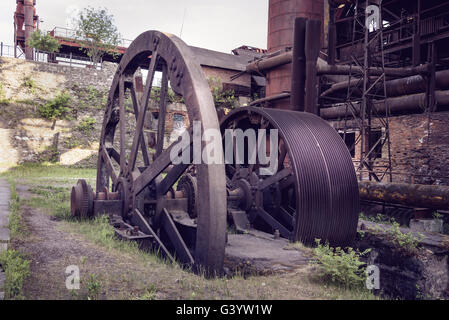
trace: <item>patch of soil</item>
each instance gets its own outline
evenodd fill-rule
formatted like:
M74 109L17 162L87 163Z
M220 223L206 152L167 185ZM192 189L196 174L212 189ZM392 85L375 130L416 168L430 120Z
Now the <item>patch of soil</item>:
M26 227L26 236L21 239L14 240L13 246L23 252L30 261L31 275L24 284L24 296L28 299L36 300L47 299L86 299L88 295L87 282L90 275L95 274L102 285L101 292L99 298L129 298L132 291L136 294L141 294L144 290L145 285L143 281L141 290L138 285L135 290L127 290L131 284L134 288L135 277L129 277L133 274L141 274L149 271L141 264L136 264L122 256L118 256L105 248L90 243L80 235L62 231L62 226L68 222L58 220L40 210L26 206L22 206L22 213ZM70 275L66 273L66 268L73 265L79 266L82 289L70 292L66 287L66 278ZM22 199L32 196L25 185L17 185L17 191Z

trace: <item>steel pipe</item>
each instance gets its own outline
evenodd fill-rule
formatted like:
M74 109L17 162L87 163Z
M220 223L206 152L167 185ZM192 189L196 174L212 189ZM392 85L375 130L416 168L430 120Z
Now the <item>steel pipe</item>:
M386 93L388 97L392 97L411 94L417 93L421 93L426 91L427 84L427 80L421 75L415 75L409 77L392 80L386 82ZM435 72L436 88L439 89L445 89L449 88L449 70ZM334 84L327 90L321 94L322 97L331 95L341 90L344 90L348 88L348 80L340 82ZM349 87L355 87L360 83L360 79L354 79L349 82ZM377 87L382 90L381 83ZM358 91L353 91L356 93Z
M418 109L425 109L426 105L426 94L421 92L420 94L416 94L405 96L390 98L386 99L386 101L374 101L374 106L378 113L385 113L385 105L388 105L391 113L400 112ZM344 117L347 114L346 105L342 104L342 105L320 109L320 116L325 119L335 119ZM435 98L437 105L449 105L449 90L444 91L435 91ZM356 115L360 112L360 102L356 102L352 104L354 106ZM348 109L348 115L352 114Z
M415 207L434 209L449 209L449 186L429 185L394 183L381 183L365 181L359 181L359 192L361 200L375 201L388 203L405 205Z

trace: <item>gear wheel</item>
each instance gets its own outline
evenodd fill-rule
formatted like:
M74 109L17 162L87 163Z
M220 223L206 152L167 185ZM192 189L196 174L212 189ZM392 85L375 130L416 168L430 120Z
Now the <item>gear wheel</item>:
M189 216L193 219L197 218L197 208L196 206L198 202L197 195L198 197L197 186L197 178L190 174L186 174L181 177L178 183L177 187L177 191L183 191L186 198L188 198L188 212Z
M81 178L73 188L72 186L71 197L71 212L73 216L80 218L90 218L93 214L93 203L94 197L92 189L90 185L88 185L86 181Z

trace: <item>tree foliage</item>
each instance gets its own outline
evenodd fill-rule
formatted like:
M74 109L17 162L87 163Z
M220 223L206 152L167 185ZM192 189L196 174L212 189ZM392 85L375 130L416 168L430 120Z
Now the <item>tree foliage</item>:
M78 40L82 47L80 50L84 50L94 63L100 62L102 57L107 53L113 55L117 54L116 49L120 41L120 35L117 28L114 24L114 17L104 8L95 8L89 7L82 10L75 21L75 29Z
M235 95L234 90L226 90L224 89L220 78L216 77L211 77L207 79L214 101L216 109L233 109L238 107L238 100Z
M60 45L57 40L47 33L45 33L40 30L37 30L31 33L31 37L27 40L27 45L40 51L43 51L51 53L59 51Z

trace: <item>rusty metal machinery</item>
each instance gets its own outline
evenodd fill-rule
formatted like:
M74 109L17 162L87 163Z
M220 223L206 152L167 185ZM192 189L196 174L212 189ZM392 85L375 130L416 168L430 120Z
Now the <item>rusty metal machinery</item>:
M244 203L239 206L248 213L250 223L265 231L270 232L277 229L281 235L292 240L310 244L316 239L325 239L334 245L346 245L354 239L357 225L359 210L359 196L356 178L350 155L338 133L323 120L311 113L251 107L236 109L222 121L222 131L228 128L253 129L258 132L259 129L278 130L279 135L278 160L278 170L274 175L260 176L258 168L263 167L260 163L239 165L235 164L227 164L228 187L252 191L251 195L246 192ZM246 145L247 149L255 147Z
M355 238L359 209L359 197L357 181L349 152L337 132L323 120L309 113L251 107L238 108L223 119L220 127L212 97L205 77L190 48L176 36L156 31L149 31L140 35L130 46L120 62L111 87L105 112L98 157L96 189L94 193L83 179L72 189L71 204L73 215L86 218L101 214L108 214L118 236L124 239L133 240L157 250L170 259L176 259L183 263L213 272L222 272L228 225L234 225L236 229L242 231L252 228L306 243L313 243L317 237L334 245L347 245ZM165 122L167 107L167 91L169 86L184 99L191 128L195 121L200 121L202 130L213 129L224 132L228 129L278 129L279 143L276 153L279 165L274 175L261 176L258 169L263 167L262 163L222 164L174 164L170 155L176 144L164 145ZM156 72L160 72L162 77L157 136L153 144L148 143L145 131L153 79ZM138 68L149 69L143 93L137 92L133 77ZM222 141L212 141L216 150L225 150ZM189 152L192 161L194 147L192 142L182 150ZM125 108L125 99L128 95L132 102L131 108ZM249 149L257 147L246 143L244 148ZM132 145L128 143L127 135L131 135ZM185 131L192 135L192 128Z

